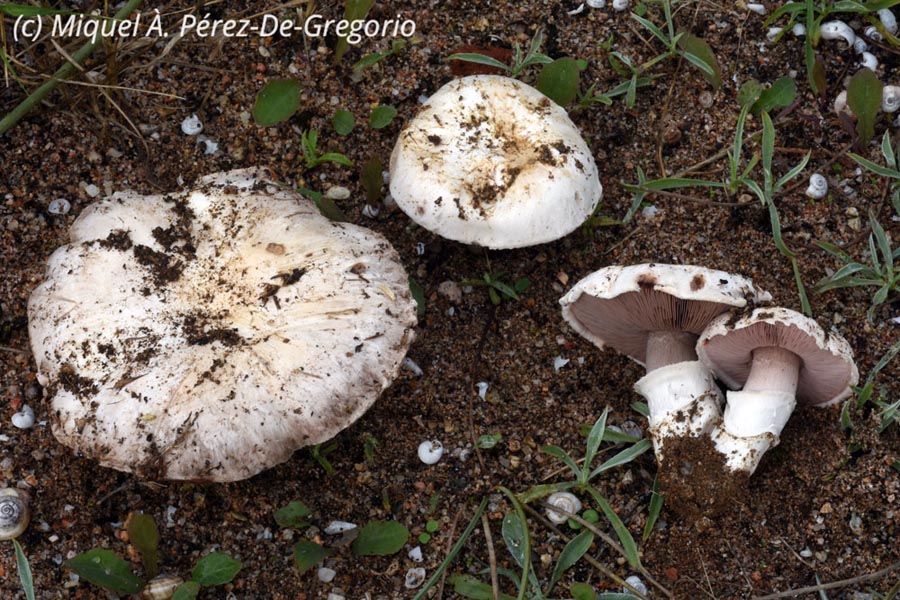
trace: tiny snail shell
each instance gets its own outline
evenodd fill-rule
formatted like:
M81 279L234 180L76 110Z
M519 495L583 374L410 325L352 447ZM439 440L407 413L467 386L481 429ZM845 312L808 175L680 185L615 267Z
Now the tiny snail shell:
M424 464L431 465L436 464L440 459L444 450L442 443L437 440L428 440L421 443L418 448L418 454L419 458Z
M847 95L847 91L843 89L836 97L834 101L834 112L839 115L842 113L846 113L852 117L852 112L848 105Z
M886 32L892 35L896 34L898 30L897 20L893 13L890 9L881 9L876 12Z
M860 64L862 68L867 68L874 72L878 66L878 61L876 57L872 54L868 52L862 52L862 59Z
M554 506L573 514L577 514L582 509L582 503L574 494L567 492L558 492L549 496L547 500L548 505L546 512L548 519L555 524L561 524L566 522L569 517L555 511L549 506Z
M851 48L857 38L851 27L842 21L831 21L822 24L820 27L820 32L822 39L832 40L837 39L844 39Z
M882 90L882 100L881 109L887 113L892 113L900 109L900 86L884 86Z
M149 580L140 593L141 600L169 600L173 597L176 590L184 581L181 577L168 574L161 574Z
M24 532L30 522L29 494L25 491L13 488L2 488L0 492L0 541L14 539Z
M873 26L868 26L864 31L864 35L871 40L876 42L881 41L884 39L882 34L878 31L877 27Z
M814 173L809 180L809 185L806 191L807 196L814 199L822 199L827 195L828 189L828 183L826 178L822 175L818 173Z

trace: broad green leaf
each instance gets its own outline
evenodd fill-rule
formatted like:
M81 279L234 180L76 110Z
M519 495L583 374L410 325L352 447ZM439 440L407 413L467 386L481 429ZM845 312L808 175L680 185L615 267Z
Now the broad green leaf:
M358 20L364 20L369 11L375 3L375 0L345 0L345 7L343 17L343 21L352 22ZM342 58L349 48L349 42L346 36L342 36L338 40L335 50L334 59L336 65Z
M343 109L339 109L333 114L331 121L333 127L336 133L340 135L347 135L352 132L355 126L355 118L352 112Z
M202 585L195 581L186 581L179 585L174 594L171 600L195 600L199 594Z
M759 98L754 104L751 110L754 114L760 114L762 111L771 112L776 109L785 107L791 104L796 97L797 92L796 85L793 79L788 76L783 76L777 80L767 89L762 92Z
M454 587L454 592L466 598L474 600L494 600L493 590L491 585L484 583L469 575L453 575L450 580ZM513 596L501 593L500 600L516 600Z
M374 129L381 129L387 126L397 114L397 110L395 107L388 105L379 105L371 112L369 122L370 127Z
M231 582L233 579L242 568L242 563L225 553L219 552L212 552L200 558L191 573L192 579L203 586L213 586L225 584Z
M24 592L26 596L26 600L35 600L35 593L33 577L29 562L21 546L17 540L12 540L15 552L18 575Z
M128 523L127 531L131 542L140 552L145 573L148 579L155 577L159 573L158 564L158 548L160 537L158 529L154 519L150 516L142 513L132 513Z
M66 561L63 566L76 572L79 576L96 585L120 594L136 594L142 589L144 584L142 580L134 575L129 564L113 552L105 549L95 548Z
M584 555L590 547L594 540L594 534L588 530L584 530L570 541L563 549L555 566L547 591L545 595L549 596L555 585L561 578L565 572L577 563Z
M307 527L311 524L305 519L313 513L304 503L295 500L289 503L275 512L274 517L277 524L283 528L302 528Z
M301 574L313 566L324 560L327 554L326 550L320 545L314 542L307 540L303 540L296 543L293 548L293 560L298 569Z
M364 57L355 63L351 68L355 71L359 71L378 63L383 59L391 54L390 50L381 52L374 52Z
M575 582L570 587L570 593L573 597L574 600L596 600L596 594L591 586L585 583L579 582Z
M647 402L636 401L631 404L631 408L640 414L646 417L649 417L649 410Z
M750 106L758 100L764 90L758 81L752 79L742 84L737 97L740 106L743 107Z
M290 118L296 113L300 105L300 96L301 86L299 81L292 79L276 79L271 81L257 94L252 112L255 122L259 125L265 127L277 124Z
M851 77L847 90L847 103L850 109L857 118L856 130L862 146L867 145L874 135L874 123L881 106L883 85L869 69L860 69Z
M394 554L403 548L409 537L409 530L402 524L395 521L371 521L361 528L358 536L354 541L352 547L354 553L363 556L369 556L374 555L381 556Z
M716 57L712 49L703 39L689 33L683 33L678 42L678 46L685 52L684 57L700 69L707 81L717 90L722 86L721 71Z
M543 66L537 78L536 88L560 106L568 106L575 98L579 89L580 73L581 69L578 61L570 57L563 57Z

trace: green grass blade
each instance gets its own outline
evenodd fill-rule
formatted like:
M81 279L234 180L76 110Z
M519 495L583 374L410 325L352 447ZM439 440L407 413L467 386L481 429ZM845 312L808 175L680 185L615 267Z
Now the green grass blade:
M644 528L642 536L642 542L646 542L649 538L656 523L660 515L663 504L663 497L660 491L658 475L654 480L647 521Z
M875 217L871 216L871 223L870 225L886 268L885 273L893 273L893 252L883 228Z
M549 445L541 447L541 451L549 455L559 459L572 471L575 478L580 480L582 470L575 461L566 451L559 447L554 445Z
M588 436L586 448L585 458L579 479L583 484L588 481L587 475L591 465L598 451L604 436L608 412L608 407L606 407L592 428Z
M807 317L812 317L813 313L799 268L798 260L792 257L791 260L792 268L801 305L801 310Z
M584 530L566 545L561 553L553 571L545 596L549 596L557 582L559 581L564 573L578 562L584 555L590 547L594 540L594 534L588 530Z
M807 153L800 163L799 163L775 183L774 189L777 191L787 183L796 177L806 166L811 156L811 153Z
M491 57L476 53L457 53L449 56L446 60L457 60L489 66L501 69L510 74L513 70L507 65Z
M629 462L633 460L648 450L651 446L650 440L644 439L629 448L620 452L602 464L590 473L588 481L592 479L599 474L605 471Z
M28 560L21 546L17 540L12 540L14 546L15 552L18 575L24 591L27 600L35 600L35 594L33 576Z
M594 499L605 515L612 526L625 552L626 559L632 567L638 569L642 567L640 561L637 547L633 538L627 528L606 500L595 487L589 486L585 489Z
M874 172L879 175L895 179L900 179L900 171L899 171L879 165L861 156L849 151L846 155L862 166Z

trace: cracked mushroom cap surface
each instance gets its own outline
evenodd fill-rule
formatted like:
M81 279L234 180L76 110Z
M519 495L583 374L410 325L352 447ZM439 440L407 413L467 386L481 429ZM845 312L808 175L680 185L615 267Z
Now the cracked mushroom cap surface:
M613 265L603 268L581 279L560 301L564 318L576 331L602 349L607 345L627 355L640 364L645 365L648 334L654 332L687 332L698 336L713 319L726 311L772 300L770 295L757 289L750 280L737 275L697 266L648 263L628 266Z
M401 132L390 159L390 191L398 206L419 225L445 238L496 249L525 247L555 240L567 235L589 217L603 195L593 155L565 110L535 89L515 79L496 75L475 75L451 81L434 93Z
M756 309L736 319L725 315L713 321L697 342L698 357L731 389L740 389L747 380L752 364L754 350L761 347L778 347L796 354L800 359L796 396L799 402L814 405L827 405L838 402L848 397L852 391L850 387L858 382L858 372L849 343L841 335L826 331L814 320L796 311L779 307Z
M106 466L152 479L238 481L287 460L297 448L326 441L361 416L395 377L413 336L417 309L397 254L385 238L359 226L328 221L308 199L266 183L264 171L243 170L213 175L199 181L194 190L150 197L124 191L88 206L70 228L70 243L56 250L49 259L43 282L33 291L28 306L30 339L39 379L52 403L51 423L56 438Z

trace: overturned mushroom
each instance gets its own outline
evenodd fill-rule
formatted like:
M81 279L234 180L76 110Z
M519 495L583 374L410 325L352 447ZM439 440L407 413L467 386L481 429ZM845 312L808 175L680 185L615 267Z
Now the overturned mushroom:
M327 221L308 200L265 183L265 172L244 169L200 179L194 191L160 196L118 193L85 209L70 229L70 242L50 256L44 280L32 294L28 305L30 338L40 380L52 401L52 429L58 440L109 467L151 478L217 481L241 480L288 459L297 448L325 441L360 417L395 376L414 334L415 306L398 255L384 238L358 226Z
M574 329L601 348L608 345L646 367L647 374L635 384L635 390L648 400L650 429L657 458L662 463L665 455L664 448L673 438L700 437L709 432L721 416L721 395L708 368L696 359L695 346L697 338L711 320L724 312L769 299L768 294L759 292L749 280L720 271L693 266L653 264L606 267L582 279L560 300L564 317Z
M699 356L730 389L739 391L729 391L722 425L712 435L717 448L725 457L728 466L732 471L753 474L766 450L779 443L781 432L798 402L809 405L826 406L847 398L858 379L858 372L848 343L839 335L825 332L814 320L794 311L780 307L755 310L739 319L720 318L713 321L699 339L697 350Z
M589 217L603 194L593 156L565 111L534 88L514 79L493 75L475 75L452 81L436 91L400 134L390 160L390 191L398 206L418 224L445 238L492 248L516 248L553 241L569 233Z

